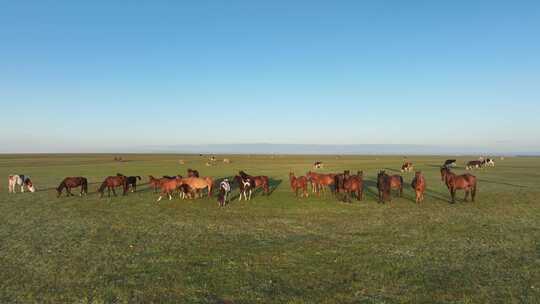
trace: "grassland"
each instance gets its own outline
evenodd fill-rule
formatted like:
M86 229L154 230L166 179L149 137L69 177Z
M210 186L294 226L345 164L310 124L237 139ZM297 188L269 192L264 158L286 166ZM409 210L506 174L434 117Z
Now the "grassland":
M7 182L0 183L0 303L536 303L540 303L540 158L508 158L497 163L495 168L475 170L479 183L477 203L463 203L461 192L457 204L449 204L448 192L441 182L437 170L445 157L414 157L410 158L427 176L428 190L425 203L416 206L409 186L413 173L403 174L407 185L404 196L386 205L377 204L375 198L375 177L377 169L397 170L403 160L398 157L355 156L346 157L284 156L227 156L233 163L205 167L206 160L198 156L162 155L122 155L126 162L115 162L112 155L2 155L0 159L0 177L16 172L31 175L40 192L13 195L7 194ZM256 194L251 202L234 202L225 208L218 208L215 199L156 201L157 196L143 185L140 192L123 197L99 199L95 191L103 177L117 173L146 176L184 173L187 167L196 168L205 176L226 177L244 168L248 173L270 175L274 190L269 198ZM290 170L303 175L315 160L322 160L326 166L322 171L363 170L367 179L366 198L363 202L343 203L330 196L296 200L289 189L287 175ZM54 189L64 176L86 176L91 183L88 197L55 198ZM459 158L457 172L463 172L464 158ZM178 159L185 159L186 165L179 165Z

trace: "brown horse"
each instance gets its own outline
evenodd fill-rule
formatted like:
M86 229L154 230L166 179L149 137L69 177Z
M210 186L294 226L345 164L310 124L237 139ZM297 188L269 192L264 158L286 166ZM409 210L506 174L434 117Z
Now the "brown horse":
M114 196L116 196L115 188L121 186L122 186L123 190L123 194L121 195L126 195L127 193L128 187L127 180L125 176L109 176L105 178L100 187L98 189L99 194L100 192L100 197L103 197L105 187L108 191L108 197L110 197L111 189L112 191Z
M66 189L66 196L73 196L72 192L71 194L71 188L75 188L80 186L81 188L80 196L84 195L83 194L87 195L88 189L88 183L86 178L82 177L66 177L60 184L56 189L57 193L57 197L60 197L63 190L64 189Z
M448 168L442 167L440 170L441 175L441 179L446 185L450 192L452 203L455 203L455 196L456 190L461 190L461 189L465 191L465 196L464 200L467 201L470 192L473 203L475 199L477 187L477 180L475 176L470 174L457 175L452 172Z
M306 175L307 175L309 181L311 182L312 186L312 191L317 193L318 197L320 194L321 189L324 193L326 187L329 187L335 184L335 176L338 174L321 174L309 171Z
M355 195L357 199L357 200L361 201L363 198L363 171L359 171L358 170L357 175L347 175L344 180L343 183L343 187L342 189L345 193L345 201L349 202L350 198L349 197L351 193Z
M206 189L208 190L208 197L212 197L213 179L210 177L205 177L201 178L193 177L189 177L185 178L180 178L180 184L185 184L189 186L192 190L196 191Z
M263 194L268 195L270 194L269 185L269 180L268 176L252 176L248 174L243 171L239 171L239 175L245 180L245 179L249 179L252 189L255 190L258 188L262 188L263 190Z
M416 196L416 203L420 203L424 201L424 193L426 188L426 184L425 179L421 171L415 171L415 176L412 181L411 185L415 192Z
M171 179L166 179L160 182L159 187L161 188L161 192L159 197L156 203L160 201L163 197L165 195L169 196L169 200L171 200L174 193L182 184L182 179L178 177L177 178Z
M395 189L399 190L399 196L401 197L403 193L403 178L399 175L387 175L384 170L378 173L377 182L377 186L379 194L379 202L384 202L388 199L391 202L391 190Z
M306 177L304 176L296 177L293 172L290 172L289 175L290 185L293 192L295 192L295 195L298 199L298 190L301 189L302 191L301 197L308 197L307 184L308 182Z

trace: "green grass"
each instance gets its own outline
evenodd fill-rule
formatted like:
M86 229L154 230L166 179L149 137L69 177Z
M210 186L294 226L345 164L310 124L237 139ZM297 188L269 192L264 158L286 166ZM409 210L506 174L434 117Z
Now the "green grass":
M16 172L31 175L40 192L13 195L7 194L7 182L0 183L0 303L325 303L540 303L540 158L508 158L497 163L495 168L475 170L480 184L476 203L462 203L463 193L459 193L458 204L449 204L449 194L440 180L438 169L445 157L410 157L417 167L425 173L429 185L425 203L416 206L410 184L413 173L403 174L406 184L404 196L386 205L376 204L375 176L379 168L398 169L402 161L400 157L352 156L348 157L284 156L228 156L234 163L205 167L206 160L197 156L159 155L123 155L127 162L113 162L113 155L2 155L0 159L0 177ZM103 177L120 173L145 176L183 173L189 167L198 169L204 176L225 177L243 168L249 173L271 176L275 189L269 198L257 193L250 202L232 202L227 208L218 208L215 199L156 201L157 196L145 186L140 187L141 192L121 197L99 199L95 191ZM330 196L297 200L290 191L287 174L291 170L303 175L315 160L322 160L326 166L322 171L363 170L367 181L366 198L361 202L343 203ZM88 197L55 198L54 189L64 176L86 176L91 183ZM464 158L459 158L457 172L463 172ZM178 159L186 159L186 165L179 165Z

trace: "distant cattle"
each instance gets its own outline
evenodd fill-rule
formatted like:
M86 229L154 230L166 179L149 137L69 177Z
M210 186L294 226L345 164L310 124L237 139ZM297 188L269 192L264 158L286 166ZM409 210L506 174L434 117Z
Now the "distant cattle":
M479 168L483 166L483 161L477 160L473 160L475 161L469 161L466 165L466 170L469 170L475 168Z
M411 172L413 169L413 163L411 162L406 162L402 165L401 170L401 172Z

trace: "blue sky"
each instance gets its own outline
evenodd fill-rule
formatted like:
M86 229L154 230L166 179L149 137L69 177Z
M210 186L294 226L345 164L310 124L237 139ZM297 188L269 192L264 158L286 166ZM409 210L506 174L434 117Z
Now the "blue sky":
M139 1L1 1L0 18L0 152L93 151L124 149L131 147L189 144L274 143L339 144L406 144L486 147L495 151L540 151L540 1Z

